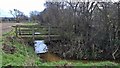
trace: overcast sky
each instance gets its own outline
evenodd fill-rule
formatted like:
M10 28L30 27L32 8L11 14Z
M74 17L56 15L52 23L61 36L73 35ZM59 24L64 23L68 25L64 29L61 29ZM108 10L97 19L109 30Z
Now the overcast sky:
M44 4L46 0L0 0L0 17L3 16L11 16L11 13L10 15L9 10L16 9L17 9L23 12L27 15L29 15L29 12L35 10L39 11L43 11L45 7Z
M47 1L52 1L50 0L0 0L0 17L11 17L12 15L8 12L10 11L8 10L17 9L21 11L25 13L23 14L29 15L29 12L32 11L36 10L39 11L43 11L45 8L44 3ZM65 1L63 0L53 0L56 1ZM78 0L72 0L75 1L80 1ZM119 1L117 0L111 0L114 1ZM85 0L83 0L83 1L84 1Z

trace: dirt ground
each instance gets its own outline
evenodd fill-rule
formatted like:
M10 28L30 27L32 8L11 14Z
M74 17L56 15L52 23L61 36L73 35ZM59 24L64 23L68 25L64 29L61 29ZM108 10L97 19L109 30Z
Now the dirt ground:
M2 34L3 34L10 31L11 30L13 25L21 24L23 23L0 23L0 36L2 36Z

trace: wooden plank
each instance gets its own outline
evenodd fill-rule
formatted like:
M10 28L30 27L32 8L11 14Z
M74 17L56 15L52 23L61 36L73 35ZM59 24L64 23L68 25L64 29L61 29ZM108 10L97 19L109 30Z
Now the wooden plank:
M54 31L52 32L53 28L55 28L55 29L59 27L53 27L49 25L49 26L40 26L40 25L16 25L16 26L11 26L15 28L16 37L18 37L18 34L19 34L19 37L29 37L29 38L32 38L34 40L35 38L43 38L43 39L46 39L49 40L50 42L51 38L54 38L54 37L59 37L59 35L55 35ZM35 34L35 32L40 32L40 34ZM39 29L39 28L43 28L43 29ZM40 32L41 30L43 33ZM44 28L47 28L44 30ZM53 35L51 35L52 33ZM18 29L18 28L20 28ZM45 32L44 31L45 31Z
M28 29L19 29L22 31L32 31L32 29L30 28ZM36 31L39 29L34 29Z
M19 35L32 35L32 33L22 33ZM33 34L36 35L49 35L44 33L43 33L41 34Z
M34 35L35 33L33 25L32 28L32 34L33 42L35 38Z
M27 35L25 36L23 35L19 37L24 38L28 38L34 40L37 39L41 40L39 39L44 40L48 40L50 42L48 39L48 36L41 36L37 35L39 36L35 35L34 38L34 39L33 38L31 35ZM51 36L51 40L59 39L59 36Z
M39 30L39 33L41 34L34 34L37 35L50 35L50 34L55 35L59 33L50 32L52 33L49 34L49 32L42 32L42 34ZM20 31L21 34L19 35L23 35L28 34L32 35L32 31ZM35 31L35 33L38 32L38 31Z
M18 37L17 25L16 24L15 31L16 37Z
M34 37L49 37L49 35L34 35ZM32 35L22 35L19 37L32 37ZM50 35L50 37L59 37L61 35Z
M50 32L51 28L49 23L48 34L48 39L50 42Z
M48 26L35 25L16 25L22 28L32 28L30 27L39 28L48 28ZM51 26L51 28L59 28L61 27ZM15 27L17 26L13 26L11 27Z
M21 33L21 31L19 26L18 25L18 30L19 36Z
M45 28L39 25L18 25L19 27L24 28L32 28L30 27L39 28Z

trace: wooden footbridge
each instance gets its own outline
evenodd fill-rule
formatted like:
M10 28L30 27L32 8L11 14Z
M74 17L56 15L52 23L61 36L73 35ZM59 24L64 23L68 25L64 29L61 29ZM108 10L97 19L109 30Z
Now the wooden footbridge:
M59 36L57 32L56 32L58 27L47 26L35 25L18 25L14 26L11 26L15 28L15 31L16 37L27 38L32 38L32 40L38 39L41 40L39 39L50 41L51 40L55 40L59 38Z

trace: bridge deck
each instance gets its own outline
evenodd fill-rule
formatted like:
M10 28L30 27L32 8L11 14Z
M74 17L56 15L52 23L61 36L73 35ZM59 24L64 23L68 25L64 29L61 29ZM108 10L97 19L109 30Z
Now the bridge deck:
M35 25L17 25L12 27L16 28L15 29L15 32L17 37L26 38L30 38L35 39L36 38L43 39L47 39L51 40L52 39L59 38L59 35L52 35L56 33L54 32L53 34L53 29L56 29L57 27L46 26L44 27L45 26ZM38 34L34 34L37 32L38 32ZM51 31L51 29L52 29L52 30Z

